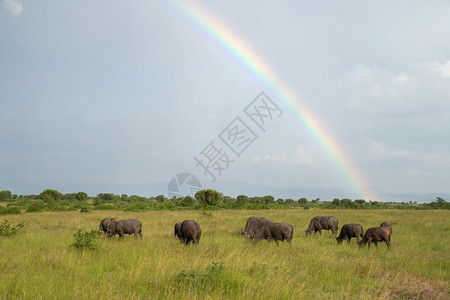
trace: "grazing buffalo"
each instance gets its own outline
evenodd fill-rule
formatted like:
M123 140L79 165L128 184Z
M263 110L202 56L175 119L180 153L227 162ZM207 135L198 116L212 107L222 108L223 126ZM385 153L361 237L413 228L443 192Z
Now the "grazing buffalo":
M136 238L138 234L142 240L142 224L139 220L135 219L130 219L128 220L121 220L116 222L112 222L108 228L108 237L114 236L115 234L119 234L119 239L123 238L124 234L130 234L128 235L134 234Z
M390 247L390 235L389 230L384 227L374 227L367 229L367 230L364 235L362 243L359 246L364 247L367 242L369 250L370 248L371 243L375 243L376 248L378 242L383 242L383 241L387 244L388 250Z
M196 221L192 220L186 220L181 223L180 232L180 237L179 235L180 240L185 242L186 246L187 245L192 241L193 245L195 243L199 243L199 242L201 235L201 230L200 226Z
M107 229L113 221L115 224L116 220L113 218L106 218L102 220L101 221L99 227L99 231L103 231L106 235L107 232Z
M266 224L271 221L267 219L264 217L249 217L246 223L245 229L243 232L241 228L241 231L243 236L248 239L253 239L254 236L258 235L258 236L262 235L262 231L263 231Z
M267 222L262 231L257 234L253 235L252 238L254 241L258 241L262 239L266 239L269 243L273 239L278 243L278 241L282 241L286 240L289 244L291 242L293 235L293 226L287 223L277 223L269 221Z
M392 234L392 230L391 223L387 222L382 222L384 223L381 223L380 227L384 227L384 228L388 229L389 232L389 236L393 235Z
M321 233L322 230L331 230L332 234L336 236L338 229L338 220L333 216L317 216L313 218L312 218L308 227L306 231L306 235L311 234L314 230L314 235L317 232Z
M174 235L179 238L181 233L180 231L181 229L181 223L179 222L175 224L174 227Z
M363 233L364 235L363 227L359 224L352 223L350 224L345 224L341 229L341 231L339 235L336 239L339 244L341 243L344 238L346 239L349 244L350 242L352 237L356 237L358 244L361 244L362 240L359 238L363 239Z

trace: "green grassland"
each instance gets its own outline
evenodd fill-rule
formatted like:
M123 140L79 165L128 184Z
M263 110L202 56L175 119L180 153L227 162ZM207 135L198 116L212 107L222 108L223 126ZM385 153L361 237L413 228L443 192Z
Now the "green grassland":
M88 213L70 212L47 212L4 216L13 224L25 221L25 227L14 236L0 238L0 298L55 299L226 299L400 299L417 296L422 290L431 289L440 292L450 293L450 212L446 210L413 211L407 210L314 210L293 209L256 211L224 210L207 212L195 211L168 211L138 212L96 211ZM311 218L316 215L333 215L338 218L340 226L347 223L360 223L366 229L386 221L394 223L390 251L384 243L375 247L359 249L354 239L349 245L345 242L339 245L329 231L324 231L322 236L318 235L306 237L305 232ZM143 240L127 235L124 239L100 237L100 248L93 250L70 247L74 240L73 234L79 229L86 230L97 228L101 219L108 217L122 219L137 218L143 223ZM291 244L262 241L255 243L246 241L239 234L249 216L264 216L276 222L288 222L294 226L294 237ZM184 246L173 235L173 224L185 219L195 219L202 227L202 236L199 245Z

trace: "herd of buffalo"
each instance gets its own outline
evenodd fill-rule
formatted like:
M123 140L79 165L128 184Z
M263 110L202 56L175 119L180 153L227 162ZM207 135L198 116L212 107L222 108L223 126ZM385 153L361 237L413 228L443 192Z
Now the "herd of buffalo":
M289 244L293 236L293 226L287 223L280 223L274 222L264 217L249 217L246 223L245 230L241 230L242 236L255 242L264 239L269 241L274 240L277 242L286 240ZM363 228L360 224L352 223L343 225L340 233L336 239L339 244L345 239L349 243L354 236L359 244L363 248L367 243L369 249L372 242L376 247L378 242L385 242L389 250L392 231L391 223L384 222L378 227L371 227L364 233ZM142 238L142 223L136 219L123 220L117 221L113 218L105 218L100 223L99 230L103 231L109 237L119 234L119 239L123 238L124 234L133 234ZM191 242L194 243L199 243L201 235L201 229L199 224L193 220L186 220L175 224L174 229L174 235L187 245ZM332 216L317 216L312 218L308 227L305 231L307 235L319 233L322 234L322 230L330 230L335 237L338 231L338 220Z

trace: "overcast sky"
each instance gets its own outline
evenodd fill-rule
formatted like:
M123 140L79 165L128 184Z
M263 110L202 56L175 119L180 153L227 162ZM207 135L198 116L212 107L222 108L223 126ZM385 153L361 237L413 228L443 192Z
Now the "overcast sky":
M277 99L276 87L266 85L173 3L158 1L35 1L1 0L0 11L0 190L10 190L16 194L40 193L44 188L55 188L64 193L88 189L89 195L104 192L143 194L140 190L125 187L136 184L167 183L180 172L192 173L207 187L228 180L286 188L358 190L358 189L282 99ZM330 130L373 190L392 193L450 193L450 1L341 1L337 2L313 1L182 1L189 8L207 11L249 45L295 93L305 101ZM225 146L219 136L238 116L258 137L237 156ZM271 120L263 131L246 117L244 110L261 92L265 92L283 113ZM214 182L195 161L212 141L232 161ZM106 184L119 186L115 191L100 190ZM152 195L168 193L166 188L159 191L151 190Z

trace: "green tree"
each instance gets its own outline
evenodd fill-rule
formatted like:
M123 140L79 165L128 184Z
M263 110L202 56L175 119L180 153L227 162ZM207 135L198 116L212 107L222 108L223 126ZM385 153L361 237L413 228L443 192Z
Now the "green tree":
M76 199L79 201L86 201L88 197L88 195L84 192L80 192L76 193Z
M248 196L244 195L238 195L237 198L237 203L242 204L246 204L248 201Z
M359 205L365 205L366 204L365 200L361 199L356 199L354 202Z
M44 197L51 198L55 201L59 201L61 199L62 195L62 193L61 193L56 190L51 189L47 189L45 190L39 194L39 198L42 200L44 200Z
M112 193L101 193L97 195L97 198L99 198L105 202L112 202L119 199L120 198L119 196Z
M164 202L165 200L165 199L164 195L159 195L155 197L156 201L160 202Z
M47 189L45 190L39 194L39 198L44 201L45 205L46 205L47 209L52 210L56 209L57 205L57 202L61 200L62 195L63 194L55 190L49 189Z
M431 203L430 205L432 208L443 209L450 209L450 202L445 201L444 199L440 197L436 197L436 200Z
M7 190L2 190L4 191L0 191L0 201L7 201L11 199L11 192Z
M76 200L76 194L74 193L69 193L62 195L61 200L69 201L73 201Z
M262 203L265 204L271 204L275 202L274 197L270 195L265 195L267 196L262 197Z
M127 201L132 202L137 202L142 201L142 197L141 197L137 195L132 195L128 197Z
M331 203L336 206L339 206L341 202L338 198L335 198Z
M349 199L343 199L340 201L340 205L348 208L352 208L356 206L355 203L351 202L353 201Z
M50 195L46 194L47 195L44 195L42 200L43 200L48 210L52 210L56 209L57 204L56 200L52 197Z
M235 199L234 199L229 196L223 196L222 194L222 200L223 198L222 202L225 203L231 203L235 202Z
M97 196L97 197L94 198L93 204L94 206L98 206L104 204L105 204L105 202L102 198Z
M253 196L255 197L250 197L248 200L249 203L255 203L260 204L262 203L262 199L261 197Z
M298 198L298 203L301 204L307 204L308 202L309 201L305 198L303 197L299 199Z
M437 204L441 204L441 205L446 203L446 201L444 199L440 197L436 197L436 200L435 200Z
M293 199L289 198L287 199L285 199L285 204L291 205L295 204L295 201Z
M185 207L193 206L194 205L196 200L190 196L186 196L180 201L179 205Z
M222 196L218 191L210 189L205 189L207 190L202 190L198 191L195 195L195 198L204 205L214 206L222 202Z

